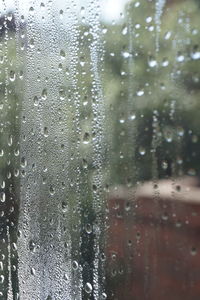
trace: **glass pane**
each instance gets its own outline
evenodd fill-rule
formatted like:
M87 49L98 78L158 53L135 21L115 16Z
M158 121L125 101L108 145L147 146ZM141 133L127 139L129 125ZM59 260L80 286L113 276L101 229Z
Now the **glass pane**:
M156 300L197 300L200 296L200 243L198 238L200 206L199 122L200 62L199 30L200 24L200 5L198 0L116 0L2 0L0 4L0 253L0 300L105 300Z

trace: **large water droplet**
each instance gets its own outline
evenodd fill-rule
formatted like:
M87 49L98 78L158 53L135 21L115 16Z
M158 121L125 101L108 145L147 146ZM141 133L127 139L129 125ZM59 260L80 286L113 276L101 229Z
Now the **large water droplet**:
M88 282L85 284L85 289L86 293L90 294L91 293L93 289L91 284Z

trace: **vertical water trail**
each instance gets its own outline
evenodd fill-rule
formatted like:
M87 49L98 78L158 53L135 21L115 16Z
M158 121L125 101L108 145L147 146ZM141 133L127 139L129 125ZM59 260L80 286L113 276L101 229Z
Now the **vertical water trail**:
M6 221L4 216L5 212L4 213L5 206L0 203L1 211L4 212L0 217L1 225L2 226L0 239L1 257L4 257L4 261L1 262L1 284L0 295L7 299L8 295L7 293L10 283L9 272L10 274L10 266L8 250L9 250L8 239L8 229L6 225ZM5 115L7 114L8 110L8 49L7 45L8 41L8 32L6 24L5 35L4 39L1 43L1 53L4 53L4 73L5 79L4 79L3 102L2 100L3 107L3 111L1 111L1 117L3 125L1 127L5 128L6 123L6 119ZM6 144L7 134L4 128L1 132L0 138L5 141L2 146L1 152L3 151L5 157L4 160L8 159L8 149ZM1 179L1 188L3 182L4 188L8 188L7 185L6 176L5 172L0 172L4 174ZM3 10L2 12L5 17L5 24L6 22L6 3L7 2L3 1ZM6 206L9 200L10 199L5 198ZM5 269L8 268L6 275L5 273ZM3 165L2 168L6 166Z
M42 106L39 102L39 94L42 88L42 84L37 81L37 68L39 63L41 63L41 57L29 45L30 38L34 35L35 43L39 43L39 33L37 27L37 23L33 14L33 10L36 2L31 0L29 9L23 6L23 2L18 2L18 8L21 14L28 15L24 29L25 31L21 45L23 48L23 66L24 80L23 85L24 91L22 103L22 115L26 116L26 123L21 125L20 142L20 159L26 161L22 170L21 187L19 227L21 234L18 244L19 252L19 268L20 290L20 299L29 299L33 298L37 299L46 298L41 290L43 269L42 260L40 253L42 245L40 239L40 197L42 193L42 150L40 145L42 137L41 134L41 121ZM34 164L37 168L33 168Z
M159 40L161 28L161 19L166 2L166 0L156 0L155 5L155 12L156 10L155 16L156 32L156 54L159 50Z
M1 21L3 22L4 32L1 36L0 51L3 58L3 67L1 71L1 110L0 114L1 118L1 132L0 136L1 152L1 173L0 177L1 183L1 202L0 206L1 212L1 232L0 236L1 264L1 287L0 294L4 299L11 298L14 292L17 293L17 273L14 269L17 265L17 251L13 251L12 245L16 243L17 229L18 200L17 189L18 184L14 167L18 168L17 163L18 160L14 154L14 148L18 147L17 132L18 101L15 93L16 71L14 62L15 60L15 37L12 32L11 21L14 25L13 15L8 12L9 7L6 1L2 1ZM15 291L12 290L15 285Z
M136 124L137 120L135 120L135 115L137 107L136 98L134 97L135 93L134 78L134 71L135 63L134 58L135 60L134 54L135 56L134 49L134 43L135 29L132 22L132 15L130 15L131 9L131 4L129 4L129 8L127 17L128 27L128 44L130 56L129 55L128 68L128 73L129 71L128 78L128 99L126 115L127 119L129 125L127 125L127 138L128 150L127 154L129 157L130 161L136 162L134 158L133 160L133 156L135 159L136 147L136 142L137 128ZM127 176L128 181L132 182L136 182L137 170L136 165L132 165L128 166L127 165L128 172Z
M152 147L153 151L152 152L152 174L155 185L156 183L157 178L158 180L158 168L156 154L156 149L158 146L157 138L159 125L158 122L158 118L157 111L155 110L153 110L152 121L153 132L152 143ZM161 23L161 19L166 2L166 0L156 0L155 7L155 20L156 30L155 53L156 59L159 52L160 44L159 39L160 41ZM156 71L159 72L157 67ZM154 83L157 84L157 83L158 82Z
M59 28L58 19L55 14L57 10L56 1L44 1L45 11L40 8L40 3L32 1L29 8L24 41L24 91L22 109L22 115L26 116L26 123L21 125L21 159L25 161L23 175L21 182L21 210L19 226L22 233L19 239L19 257L20 299L50 299L54 297L60 300L71 298L71 285L70 240L69 226L70 220L70 214L66 213L65 224L63 224L62 217L63 206L68 199L68 194L63 190L64 185L69 186L70 180L68 175L70 150L71 116L67 108L66 99L61 97L61 88L63 79L58 72L58 66L61 59L61 38ZM27 9L21 1L19 10ZM27 11L23 13L27 15Z
M103 223L101 217L102 209L105 203L103 192L104 179L103 172L103 163L105 158L103 154L104 146L104 122L105 118L104 103L104 99L102 87L101 71L102 69L102 61L104 56L104 52L102 44L102 34L99 16L100 16L100 1L90 1L89 22L91 25L91 32L93 39L90 46L91 66L91 70L93 74L92 91L92 110L93 114L92 131L95 135L93 139L93 165L95 169L93 176L93 188L95 185L95 189L93 193L93 207L95 212L96 220L96 225L94 229L95 238L94 243L94 264L93 279L94 299L99 299L102 297L103 289L103 279L101 279L100 273L102 269L100 262L101 240L102 237L101 234L103 231Z
M152 175L153 185L156 185L158 180L158 164L157 160L156 151L158 147L159 124L158 117L158 111L155 109L153 109L152 118L152 128L153 132L152 141L151 146L152 144ZM155 7L155 19L156 31L155 52L155 53L156 60L160 49L160 41L161 23L161 19L166 2L166 0L156 0ZM160 196L159 195L159 191L155 189L155 198ZM155 72L159 72L158 67L157 67ZM153 83L157 86L157 82Z
M92 111L93 115L91 140L93 173L88 173L87 187L84 187L81 171L80 141L83 133L80 122L80 91L79 62L79 35L77 10L80 6L78 0L67 1L60 11L57 7L58 1L43 1L42 7L36 0L31 0L28 8L25 0L15 0L17 10L16 19L17 31L16 35L18 39L17 52L20 58L18 64L22 67L23 74L22 103L20 141L21 179L19 229L20 234L18 239L20 299L50 300L55 298L59 300L76 298L81 300L83 296L82 275L82 268L80 263L77 268L71 266L78 264L81 241L79 228L81 224L81 207L85 191L87 195L91 186L92 193L93 209L96 215L94 248L93 280L94 298L99 300L103 291L102 267L99 260L103 225L101 214L104 203L103 192L104 179L103 174L104 152L104 102L100 72L102 67L103 51L101 36L101 27L99 17L99 1L89 1L88 6L90 10L88 20L92 37L89 48L90 56L90 72L92 76ZM26 17L21 27L20 14ZM72 263L72 256L77 257L76 261ZM90 150L84 150L89 157ZM63 25L59 21L65 17Z
M11 270L12 266L11 265L11 251L10 247L11 247L10 241L10 237L9 228L7 228L8 244L8 271L9 276L8 277L8 300L13 300L13 294L12 285ZM16 298L16 295L15 296Z
M78 68L80 59L79 54L80 49L79 42L80 36L78 18L78 10L80 10L79 0L67 0L62 10L60 11L61 15L59 42L60 46L66 53L66 63L61 64L64 71L66 69L65 78L62 82L62 85L65 86L65 97L64 101L68 111L68 127L70 132L68 141L66 142L70 148L69 153L69 161L71 161L68 167L68 182L65 189L68 194L68 197L70 201L69 206L69 215L71 218L70 225L71 235L70 239L71 247L71 253L70 257L71 261L71 265L78 265L78 268L71 268L71 294L78 299L82 299L82 268L80 262L80 247L81 207L81 203L84 193L82 185L81 166L80 143L81 137L80 114L80 101L81 95L79 77L79 70ZM69 117L71 113L71 120L69 123ZM77 230L73 230L73 228L77 228ZM67 20L63 17L66 16Z

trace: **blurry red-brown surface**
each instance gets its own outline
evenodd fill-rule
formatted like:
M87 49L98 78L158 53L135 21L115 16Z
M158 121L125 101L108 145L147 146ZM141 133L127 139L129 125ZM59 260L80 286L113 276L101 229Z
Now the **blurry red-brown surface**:
M117 187L114 191L110 192L108 203L109 210L106 248L107 262L106 270L107 278L107 291L109 299L122 300L141 300L145 299L152 300L170 300L195 300L200 299L200 190L197 179L182 178L184 179L160 181L156 183L150 182L138 187L134 189L127 189L123 187Z

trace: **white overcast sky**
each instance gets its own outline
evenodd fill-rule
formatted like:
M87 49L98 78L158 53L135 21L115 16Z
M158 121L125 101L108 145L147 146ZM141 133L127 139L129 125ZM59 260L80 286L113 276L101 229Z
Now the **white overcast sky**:
M103 11L103 17L106 21L110 21L115 20L115 21L119 20L120 16L120 13L123 13L125 4L128 0L99 0L102 2L101 7ZM21 7L24 7L24 9L31 6L34 2L38 3L39 1L44 3L47 1L43 0L34 0L36 1L30 0L18 0L18 3L20 3ZM14 7L15 0L5 0L5 2L7 10L12 10L15 6ZM62 9L62 7L66 5L66 0L53 0L53 2L55 1L57 7L61 9ZM89 0L77 0L77 4L78 2L80 3L80 7L85 5L84 4ZM0 11L2 12L4 9L4 5L2 0L0 0Z

